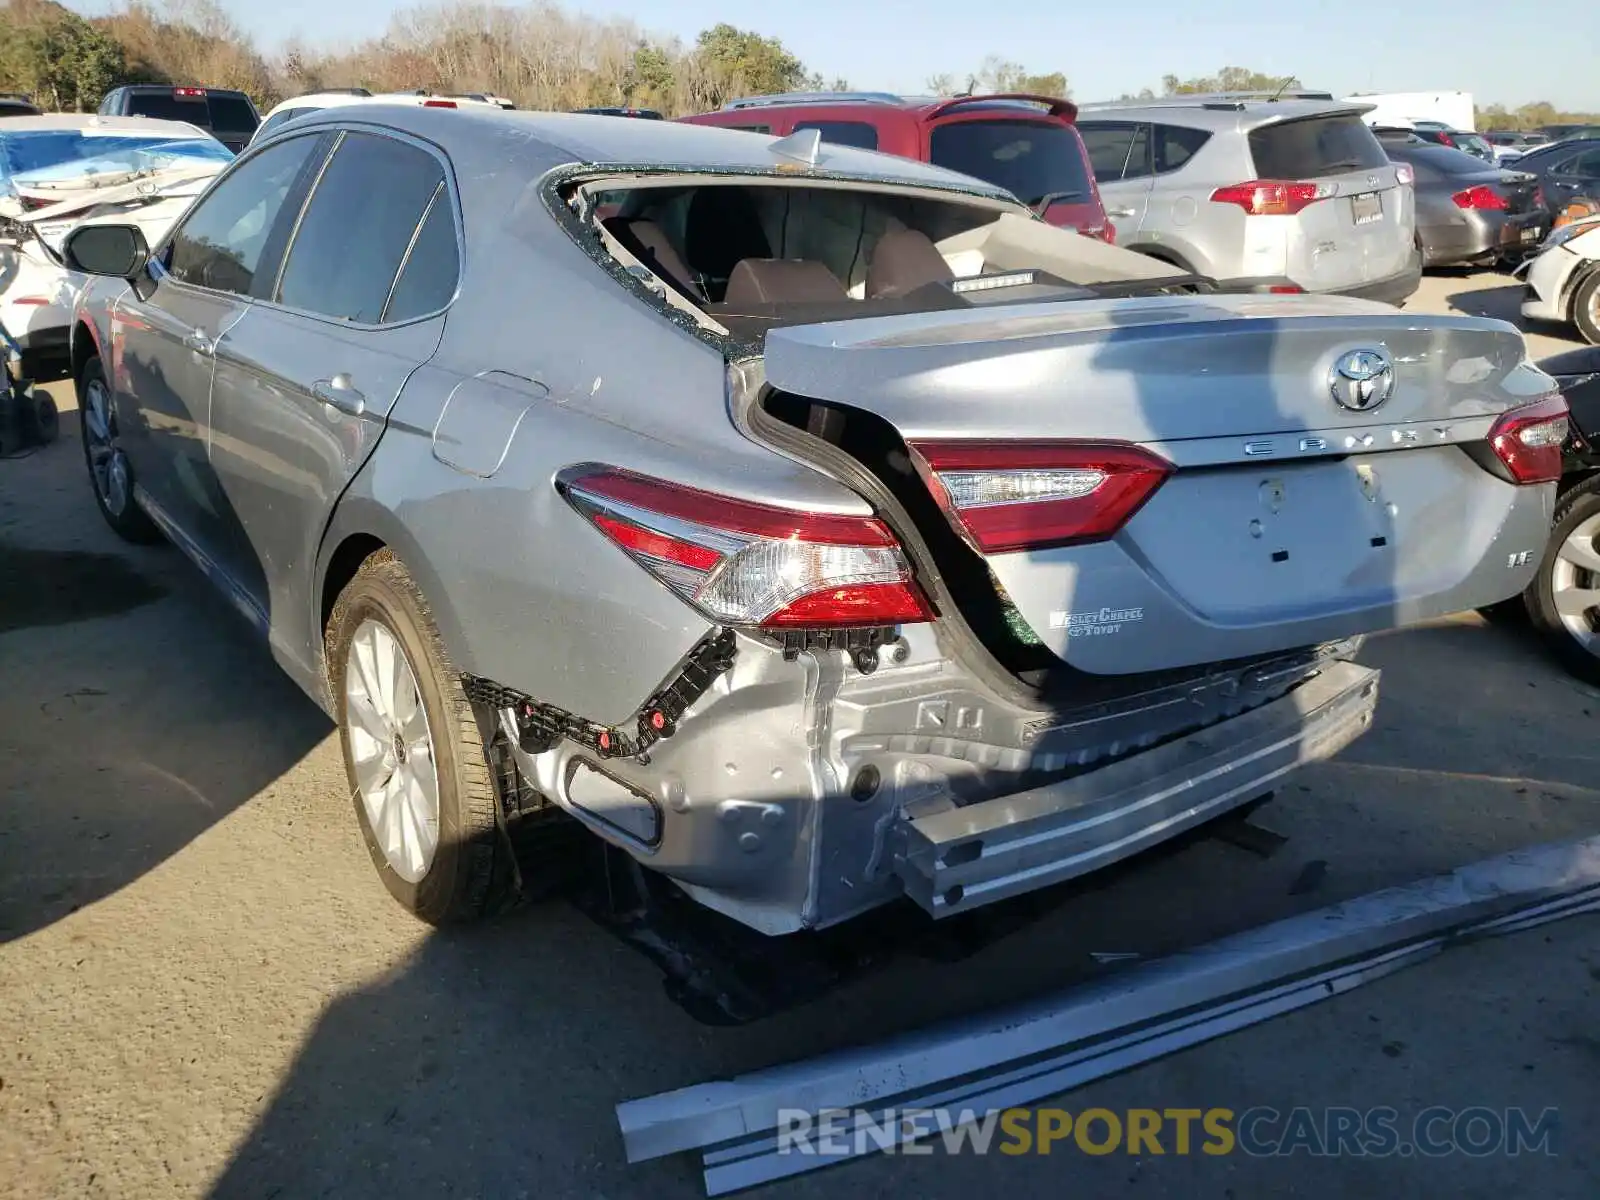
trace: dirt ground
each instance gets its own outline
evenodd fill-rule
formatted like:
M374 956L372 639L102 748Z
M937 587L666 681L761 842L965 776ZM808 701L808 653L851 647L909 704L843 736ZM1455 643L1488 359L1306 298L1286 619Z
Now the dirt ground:
M434 934L398 910L377 882L355 826L332 728L176 550L121 545L93 509L71 410L59 444L0 466L0 1195L22 1197L594 1197L663 1200L701 1195L695 1159L626 1165L612 1110L616 1102L850 1044L1094 975L1096 951L1158 953L1508 850L1600 832L1600 694L1560 675L1520 633L1465 616L1373 639L1365 658L1386 671L1377 727L1338 760L1304 772L1259 817L1291 840L1270 859L1207 839L1068 897L1035 924L955 964L907 955L809 1005L739 1029L698 1025L665 995L655 966L564 902L529 908L470 932ZM1069 1108L1312 1106L1559 1109L1555 1155L1355 1158L1162 1156L878 1157L765 1190L775 1200L848 1196L1094 1195L1139 1197L1592 1196L1600 1167L1592 1132L1600 1118L1600 920L1590 917L1459 950L1387 981L1085 1089L1059 1102ZM1516 285L1502 276L1461 274L1430 278L1412 309L1514 313ZM1541 336L1536 356L1564 347Z

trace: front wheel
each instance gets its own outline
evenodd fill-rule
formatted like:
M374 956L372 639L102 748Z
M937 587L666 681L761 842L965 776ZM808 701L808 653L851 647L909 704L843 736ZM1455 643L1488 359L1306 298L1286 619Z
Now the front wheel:
M1566 492L1557 503L1552 534L1537 575L1523 596L1531 621L1550 651L1569 673L1590 683L1600 684L1600 478Z
M1600 345L1600 270L1592 270L1578 286L1574 293L1572 305L1573 322L1583 339L1591 345Z
M497 822L498 800L478 723L444 648L423 595L402 563L386 550L369 557L339 597L328 626L326 646L329 678L355 812L373 862L390 893L419 919L438 925L473 919L493 911L506 895L515 871L508 861L509 846Z
M160 539L160 531L134 499L134 476L132 467L122 447L114 402L100 360L97 356L86 363L78 379L81 433L86 463L96 503L108 525L123 539L135 543L151 543Z

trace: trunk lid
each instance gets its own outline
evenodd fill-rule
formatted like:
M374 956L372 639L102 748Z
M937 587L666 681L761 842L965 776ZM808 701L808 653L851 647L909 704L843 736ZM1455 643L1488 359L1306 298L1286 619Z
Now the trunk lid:
M1513 486L1472 458L1500 413L1551 392L1552 380L1525 362L1521 335L1509 324L1477 318L1415 317L1369 302L1333 297L1216 295L1085 301L892 316L772 330L765 339L765 379L782 393L873 413L909 443L1035 444L1062 439L1133 443L1166 458L1176 469L1111 537L1094 542L989 552L983 560L1005 596L1038 640L1075 668L1109 674L1162 669L1291 648L1495 602L1525 587L1548 528L1550 488ZM1364 411L1341 406L1333 395L1341 360L1358 351L1381 351L1392 362L1393 391Z

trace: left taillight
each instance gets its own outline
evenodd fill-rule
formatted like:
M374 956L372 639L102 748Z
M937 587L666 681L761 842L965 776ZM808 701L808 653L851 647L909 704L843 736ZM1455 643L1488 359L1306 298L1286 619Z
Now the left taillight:
M723 496L611 467L578 468L557 481L560 492L591 524L644 569L714 623L781 630L865 627L926 622L934 615L894 534L874 517L802 512Z
M1116 534L1174 471L1171 462L1130 443L1077 441L1006 443L987 441L929 441L912 444L913 458L921 477L955 526L977 550L986 554L1038 549L1103 540Z
M1559 481L1563 474L1562 447L1569 433L1569 407L1565 397L1557 394L1508 411L1500 417L1490 431L1489 440L1494 453L1517 484L1536 484Z
M1470 210L1499 211L1507 211L1509 207L1508 199L1488 186L1480 184L1464 189L1453 194L1451 200L1460 208Z

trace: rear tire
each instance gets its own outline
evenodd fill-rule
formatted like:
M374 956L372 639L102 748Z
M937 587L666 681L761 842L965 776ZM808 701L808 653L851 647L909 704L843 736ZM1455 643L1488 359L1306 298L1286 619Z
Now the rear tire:
M106 522L119 537L134 544L149 544L161 540L160 530L134 499L135 476L132 467L120 446L120 437L112 395L99 358L95 356L87 362L77 381L80 415L80 430L86 465L97 506Z
M1600 345L1600 270L1593 270L1579 284L1573 295L1572 310L1573 323L1584 340L1590 345Z
M1530 621L1551 654L1572 676L1600 686L1600 477L1569 490L1558 499L1551 536L1536 577L1523 596Z
M498 823L499 801L479 724L440 638L426 600L403 564L386 549L368 558L338 597L326 631L328 675L353 804L372 861L393 898L428 924L443 925L480 918L498 910L514 891L516 872L507 838Z

